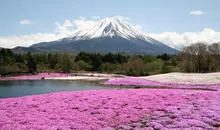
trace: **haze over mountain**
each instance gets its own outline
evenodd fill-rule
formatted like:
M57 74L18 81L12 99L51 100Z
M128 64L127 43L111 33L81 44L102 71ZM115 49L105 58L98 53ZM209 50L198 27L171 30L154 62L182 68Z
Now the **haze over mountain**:
M56 41L48 42L44 42L33 45L27 48L19 47L14 48L14 51L20 51L43 52L53 51L58 52L77 52L81 51L92 52L116 52L114 53L123 52L127 53L148 54L157 54L168 53L173 54L178 52L177 50L166 45L152 38L141 32L134 27L129 24L128 22L123 20L116 17L112 17L110 18L105 18L97 22L93 27L89 28L76 30L72 36L61 39Z

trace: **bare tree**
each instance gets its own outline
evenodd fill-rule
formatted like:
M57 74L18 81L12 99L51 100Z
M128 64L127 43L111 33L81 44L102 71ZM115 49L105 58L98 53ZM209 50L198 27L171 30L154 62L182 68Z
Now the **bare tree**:
M212 64L211 64L210 68L211 66L212 71L216 71L220 69L220 42L216 43L212 43L208 48L211 59Z
M181 65L180 63L182 70L182 71L189 72L194 72L194 60L195 62L194 57L193 53L194 54L192 46L188 46L184 48L183 49L181 53L180 52Z
M208 57L207 58L208 51L207 47L208 47L206 43L200 42L193 44L184 48L182 52L182 58L183 58L182 60L184 65L188 65L183 67L187 67L186 68L191 70L191 72L203 72L208 71L207 68L208 70L207 66L209 65L205 64L208 62L206 62Z
M216 43L212 43L208 48L210 53L216 55L220 55L220 42Z

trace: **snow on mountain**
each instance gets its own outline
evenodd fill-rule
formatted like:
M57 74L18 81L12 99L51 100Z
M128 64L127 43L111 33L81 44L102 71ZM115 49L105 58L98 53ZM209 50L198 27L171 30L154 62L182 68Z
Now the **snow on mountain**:
M82 51L95 52L125 52L129 53L148 54L155 54L170 53L174 54L178 52L177 50L170 47L146 35L131 25L127 22L121 19L116 17L106 18L99 21L95 23L92 27L88 28L81 29L75 30L73 34L69 37L64 38L56 41L48 42L44 42L32 45L28 48L43 51L56 51L76 52Z
M86 40L100 37L111 36L109 37L115 36L119 36L129 40L137 39L141 39L151 43L153 44L154 42L151 38L147 36L143 33L138 30L134 27L133 27L127 22L123 20L116 17L111 17L109 18L105 18L99 21L91 28L86 29L82 30L77 30L72 36L68 38L64 38L64 39L75 40Z

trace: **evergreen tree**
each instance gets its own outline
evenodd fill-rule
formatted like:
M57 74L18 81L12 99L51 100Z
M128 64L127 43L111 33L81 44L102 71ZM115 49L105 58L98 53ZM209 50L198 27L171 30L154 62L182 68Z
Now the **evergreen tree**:
M67 54L63 54L62 59L62 64L61 68L62 66L62 71L66 73L69 73L70 72L72 67L72 63L71 59Z
M49 52L48 57L48 62L49 66L51 69L55 69L56 66L58 62L58 58L59 58L58 54L50 54Z
M16 54L15 57L15 61L20 63L24 63L24 60L21 54Z
M32 53L28 53L27 55L28 59L27 64L28 70L30 73L34 73L37 69L37 65L35 60L31 54Z
M92 56L92 67L93 71L98 71L100 66L101 66L102 62L100 54L96 54Z

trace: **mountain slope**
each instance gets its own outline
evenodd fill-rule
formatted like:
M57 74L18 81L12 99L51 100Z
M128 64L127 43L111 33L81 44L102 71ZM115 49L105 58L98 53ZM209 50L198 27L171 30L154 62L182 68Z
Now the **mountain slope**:
M87 29L79 30L78 30L70 37L64 38L57 41L49 42L44 42L36 44L33 45L29 47L29 49L43 51L56 51L61 52L59 51L74 52L84 51L93 52L125 52L129 53L148 54L177 53L178 51L152 38L147 36L143 33L137 30L126 22L117 18L113 17L114 18L106 18L99 21L92 27Z

